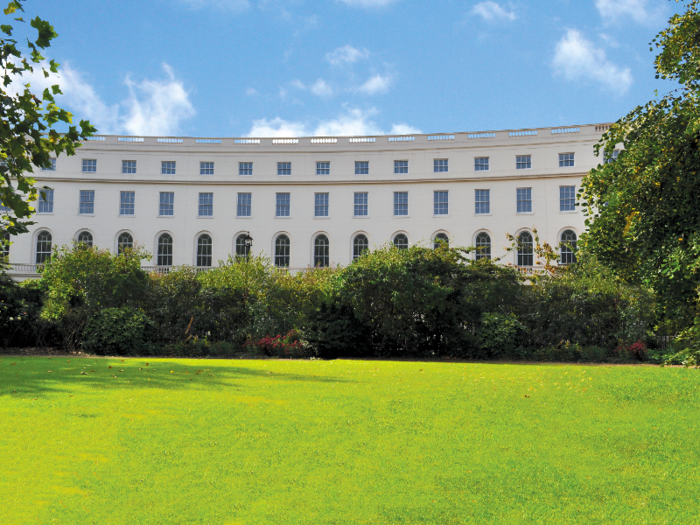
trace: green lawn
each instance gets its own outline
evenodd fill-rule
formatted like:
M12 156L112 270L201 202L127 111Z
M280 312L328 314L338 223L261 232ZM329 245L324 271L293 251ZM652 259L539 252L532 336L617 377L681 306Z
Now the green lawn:
M425 524L700 524L700 371L675 368L349 361L246 361L153 359L144 360L0 357L0 523L125 524L292 524L296 523Z

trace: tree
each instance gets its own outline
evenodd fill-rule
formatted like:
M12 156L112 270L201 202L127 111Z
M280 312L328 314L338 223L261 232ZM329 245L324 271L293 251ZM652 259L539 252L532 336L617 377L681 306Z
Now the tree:
M649 46L661 50L655 60L656 78L679 82L678 88L635 109L611 126L596 146L596 154L604 154L604 162L583 178L580 198L587 216L586 223L588 230L582 237L579 245L613 268L617 276L629 282L645 285L656 292L664 318L676 320L678 329L688 326L696 313L700 280L700 154L698 146L700 138L700 25L699 0L690 0L685 11L672 17L667 28L656 36Z
M57 106L54 97L62 92L57 84L46 89L38 96L31 92L31 84L21 85L23 73L33 73L35 67L40 67L45 77L57 72L59 64L52 60L47 64L41 52L50 46L52 40L58 36L51 25L37 16L29 23L37 32L36 37L26 41L27 50L23 53L17 40L12 38L14 29L12 25L0 24L3 36L0 40L0 63L2 84L0 88L0 201L4 206L0 211L0 242L4 242L4 232L14 235L26 232L29 225L34 223L28 220L34 211L31 204L39 198L41 188L35 187L35 180L26 174L32 174L35 167L51 167L51 157L63 153L73 156L81 140L91 136L95 129L87 121L81 120L78 126L72 125L72 115ZM24 10L19 0L12 0L4 11L4 15L11 15ZM69 124L66 133L59 133L52 127L58 123ZM22 17L16 17L15 22L24 23Z

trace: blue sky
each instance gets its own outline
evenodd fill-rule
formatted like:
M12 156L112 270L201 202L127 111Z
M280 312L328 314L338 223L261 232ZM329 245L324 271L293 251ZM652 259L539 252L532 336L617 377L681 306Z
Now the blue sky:
M25 5L27 18L38 15L52 23L59 35L46 55L62 64L59 82L65 94L58 101L78 119L88 118L103 133L139 135L175 135L209 137L254 136L348 135L395 133L433 133L569 125L613 121L672 86L655 80L649 42L683 6L666 0L490 0L485 1L339 0L28 0ZM43 78L30 79L35 87L43 87Z

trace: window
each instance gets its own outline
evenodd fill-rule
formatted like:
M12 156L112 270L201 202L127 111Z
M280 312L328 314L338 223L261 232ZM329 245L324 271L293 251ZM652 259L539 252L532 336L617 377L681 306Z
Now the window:
M53 213L54 199L54 189L44 189L39 191L38 206L37 213Z
M314 242L314 267L326 267L330 266L329 261L329 240L324 234L317 236Z
M208 217L213 216L213 193L199 193L199 197L198 214L201 217Z
M277 167L278 167L277 171L278 175L291 175L291 162L278 162Z
M136 169L137 165L137 161L128 161L124 160L123 162L122 160L122 173L125 174L135 174L137 173Z
M354 216L368 216L368 192L355 192L354 195Z
M317 162L316 165L316 174L319 175L329 175L330 173L330 162Z
M196 267L212 267L212 250L213 244L211 236L207 234L203 234L198 238L197 243L197 254Z
M491 259L491 240L489 234L482 232L477 235L475 245L476 248L475 257L476 260L485 259Z
M488 171L489 169L489 157L476 157L475 160L475 171Z
M369 242L367 237L363 234L359 234L354 238L353 243L353 260L359 258L365 251L369 249Z
M90 215L94 214L94 190L81 190L80 193L79 214L86 214Z
M314 212L315 217L328 217L329 199L329 193L315 193L315 208Z
M131 191L121 191L120 194L120 215L134 215L135 201L135 192Z
M516 169L530 169L531 167L531 155L528 155L524 156L516 156Z
M171 235L167 233L163 233L158 239L157 256L157 266L172 266L173 260L173 240Z
M287 235L281 234L283 235L279 235L275 241L275 250L274 263L276 267L287 268L290 264L290 240Z
M397 174L407 174L408 172L408 161L394 161L394 173Z
M408 192L394 192L394 216L408 216Z
M252 193L238 193L237 208L237 217L250 217L252 213Z
M355 173L356 175L365 174L369 174L369 162L367 161L356 161L355 164Z
M96 167L97 163L96 159L83 159L82 162L82 172L96 172Z
M245 241L248 234L240 234L236 239L235 245L236 255L236 259L246 259L248 255L248 251L249 249Z
M174 192L160 192L159 215L162 216L172 216L174 213Z
M9 206L5 206L0 200L0 213L3 213L10 212L10 210ZM39 198L41 202L41 195Z
M448 215L448 191L434 191L434 215Z
M533 237L529 232L522 232L518 237L517 262L518 266L533 266L534 262Z
M394 246L398 249L400 250L404 250L408 249L409 245L409 243L408 239L406 235L402 233L399 233L394 237L393 242Z
M434 238L433 243L433 249L437 249L442 246L447 247L445 248L449 247L449 239L447 235L447 234L441 232L437 234Z
M79 244L83 244L88 247L92 247L93 245L93 238L92 234L88 231L81 231L78 236L77 241Z
M47 231L42 231L37 235L36 246L36 253L35 264L43 264L49 261L52 253L52 235Z
M10 235L8 232L4 232L0 241L0 259L5 259L9 258L10 248Z
M117 250L118 254L122 254L127 249L132 249L134 244L132 235L127 232L124 232L119 235L117 245Z
M276 217L290 217L290 193L276 193Z
M570 230L566 230L561 234L560 253L561 257L560 260L560 264L571 264L576 262L576 251L577 237L574 231Z
M575 211L575 186L560 186L560 211Z
M613 162L617 160L620 150L615 149L612 153L612 155L605 154L605 163L608 164Z
M448 172L448 159L434 159L434 172Z
M532 205L531 188L519 188L516 190L517 194L517 213L532 213Z
M573 167L574 165L574 153L562 153L564 154L559 154L559 167Z
M490 190L475 190L475 214L490 214Z
M41 167L42 171L56 171L56 158L51 157L49 160L50 160L50 167Z
M176 162L174 161L162 161L161 166L161 174L175 174L176 172Z
M251 162L240 162L239 165L239 175L244 176L253 175L253 163Z
M200 162L200 175L214 175L214 162Z

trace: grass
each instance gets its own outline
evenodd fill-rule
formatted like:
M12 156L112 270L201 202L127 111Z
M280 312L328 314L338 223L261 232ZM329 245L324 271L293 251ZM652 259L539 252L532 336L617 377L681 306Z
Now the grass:
M394 524L699 524L700 492L700 371L677 368L349 361L225 361L0 357L0 523L127 524Z

